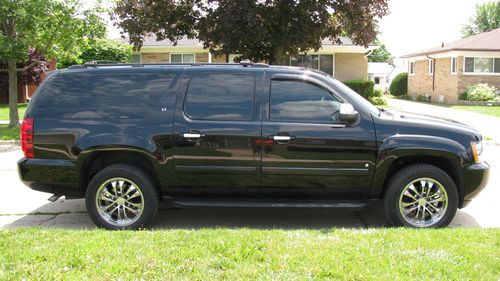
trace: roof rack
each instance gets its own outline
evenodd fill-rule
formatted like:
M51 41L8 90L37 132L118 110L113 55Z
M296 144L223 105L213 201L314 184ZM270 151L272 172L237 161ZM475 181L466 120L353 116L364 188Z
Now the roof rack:
M153 67L157 66L160 67L183 66L236 66L251 67L268 68L269 66L268 64L258 63L254 63L249 60L243 60L239 63L149 63L145 64L137 63L109 63L106 61L102 61L103 63L99 63L100 61L91 61L81 65L72 65L67 69L83 69L94 68L117 67Z

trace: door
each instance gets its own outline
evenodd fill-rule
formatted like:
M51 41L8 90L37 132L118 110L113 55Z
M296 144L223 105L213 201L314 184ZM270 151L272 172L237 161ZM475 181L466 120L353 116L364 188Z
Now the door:
M307 79L302 76L296 78L290 77L283 79L270 79L268 103L263 106L264 114L263 129L262 188L279 190L283 196L317 197L322 198L356 197L366 195L370 190L376 156L376 147L373 123L370 116L360 115L360 119L352 124L344 124L339 121L339 111L342 99L331 90L326 88L324 84L316 84L313 79Z
M189 69L186 74L187 80L185 91L179 95L175 116L174 133L177 138L173 152L175 171L175 186L183 193L197 192L218 193L225 195L260 186L260 168L261 156L259 147L261 134L260 105L256 106L256 92L262 82L262 71L233 69L207 72L202 69Z

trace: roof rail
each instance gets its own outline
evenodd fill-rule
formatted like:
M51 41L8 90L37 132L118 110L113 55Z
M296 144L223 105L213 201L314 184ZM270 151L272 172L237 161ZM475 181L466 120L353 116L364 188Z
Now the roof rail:
M146 64L134 63L99 63L96 61L91 61L81 65L73 65L67 68L70 69L81 69L94 68L117 67L153 67L157 66L159 67L182 66L232 66L255 67L269 67L269 64L258 63L254 63L249 60L244 60L238 64L239 63L150 63Z

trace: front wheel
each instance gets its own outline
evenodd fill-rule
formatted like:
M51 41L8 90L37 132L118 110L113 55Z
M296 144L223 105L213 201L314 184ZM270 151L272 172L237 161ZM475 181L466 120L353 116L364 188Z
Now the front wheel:
M86 205L89 216L97 226L112 229L135 229L144 227L151 222L156 214L158 207L158 195L154 186L148 175L141 170L131 166L125 165L113 165L105 168L95 175L90 182L86 192Z
M389 182L386 191L384 201L386 215L393 225L405 226L421 228L434 228L447 226L455 216L458 205L458 194L455 184L448 174L442 170L434 166L426 164L415 164L403 168L392 177Z

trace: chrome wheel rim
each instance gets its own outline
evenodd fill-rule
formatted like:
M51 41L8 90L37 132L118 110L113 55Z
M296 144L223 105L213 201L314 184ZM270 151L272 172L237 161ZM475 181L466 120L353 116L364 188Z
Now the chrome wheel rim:
M122 178L112 178L103 183L99 188L96 194L96 205L98 212L103 219L114 226L121 227L129 226L138 220L142 214L144 207L144 198L142 192L135 183L128 179Z
M399 200L399 206L400 212L405 221L416 227L427 227L432 226L438 222L445 215L448 205L448 198L447 193L443 185L434 179L428 178L419 178L406 185L401 194Z

